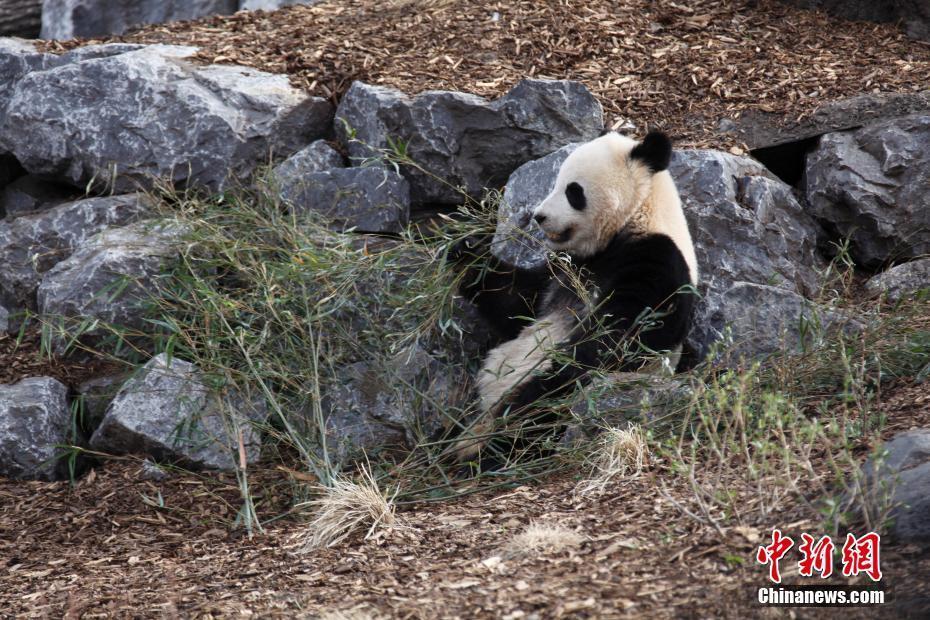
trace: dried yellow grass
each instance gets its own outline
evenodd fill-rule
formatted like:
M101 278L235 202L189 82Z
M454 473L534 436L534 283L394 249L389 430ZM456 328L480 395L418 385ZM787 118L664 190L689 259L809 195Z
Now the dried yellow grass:
M360 478L356 481L344 476L336 476L330 486L318 486L315 490L320 494L316 498L299 505L299 508L306 508L314 515L307 528L301 550L306 552L335 545L345 540L348 536L362 528L367 527L366 539L373 535L378 528L392 526L396 524L394 498L397 492L390 496L381 490L369 468L362 466Z
M648 448L644 431L637 425L631 425L628 429L623 429L608 427L600 436L595 450L591 458L591 476L577 485L575 492L583 496L601 492L618 477L635 475L641 472L648 463Z
M529 557L546 553L557 553L578 546L586 540L585 536L559 523L550 523L535 521L529 524L525 529L511 539L503 550L506 557Z

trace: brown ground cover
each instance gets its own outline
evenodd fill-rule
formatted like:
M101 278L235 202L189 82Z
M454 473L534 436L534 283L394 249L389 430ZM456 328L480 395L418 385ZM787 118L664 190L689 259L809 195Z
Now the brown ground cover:
M657 490L661 487L682 506L693 505L686 480L660 467L611 486L605 494L581 500L572 493L578 479L570 475L437 504L418 504L399 511L401 526L365 541L357 535L333 548L307 554L298 553L303 525L296 515L267 524L266 532L249 538L229 525L238 507L238 488L232 476L174 475L163 481L141 479L139 461L111 461L75 484L0 481L0 607L5 615L39 617L316 617L320 614L362 610L374 617L438 618L619 617L690 618L784 617L784 610L765 609L754 603L757 588L766 584L766 569L753 561L755 550L775 526L798 538L799 532L824 533L815 513L801 507L718 531L683 514ZM930 610L926 584L930 576L930 554L926 549L885 543L882 548L883 584L894 600L884 607L792 610L800 618L921 618ZM924 385L903 382L889 389L881 409L888 416L890 433L928 424L930 400ZM507 545L532 521L566 526L585 539L563 551L513 556ZM266 515L279 513L288 503L297 483L266 470L253 487L265 489L258 500ZM798 577L784 561L785 583L810 583ZM835 576L825 583L868 583Z
M619 1L522 0L491 2L463 0L327 0L312 7L296 6L273 12L246 12L192 22L154 25L114 41L199 45L203 62L236 63L291 76L294 83L314 94L337 101L354 79L386 85L411 93L432 89L452 89L493 97L505 92L524 76L582 80L600 99L612 127L630 118L642 132L647 126L667 129L681 145L729 146L732 139L716 134L718 122L748 110L768 111L789 119L801 117L825 102L868 92L909 92L927 89L930 76L930 45L908 39L892 24L839 22L824 15L781 5L773 0ZM89 41L52 42L51 51L63 51Z

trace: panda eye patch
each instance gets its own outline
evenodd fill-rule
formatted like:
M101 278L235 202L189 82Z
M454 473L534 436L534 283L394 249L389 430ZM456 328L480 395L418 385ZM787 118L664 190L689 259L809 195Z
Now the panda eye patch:
M573 182L566 185L565 194L567 199L571 207L577 210L583 210L586 206L586 199L583 188L577 182Z

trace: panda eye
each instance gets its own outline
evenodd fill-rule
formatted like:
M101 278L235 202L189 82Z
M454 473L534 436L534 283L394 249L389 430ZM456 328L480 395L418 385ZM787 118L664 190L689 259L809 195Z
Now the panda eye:
M583 210L586 206L586 199L583 188L577 182L573 182L566 185L565 194L570 206L577 210Z

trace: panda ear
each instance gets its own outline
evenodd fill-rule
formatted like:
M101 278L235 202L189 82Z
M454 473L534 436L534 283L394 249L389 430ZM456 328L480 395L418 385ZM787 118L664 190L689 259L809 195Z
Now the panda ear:
M630 155L631 159L638 159L654 173L660 172L667 169L671 160L672 144L670 139L665 133L658 131L650 131L639 145L633 148Z

